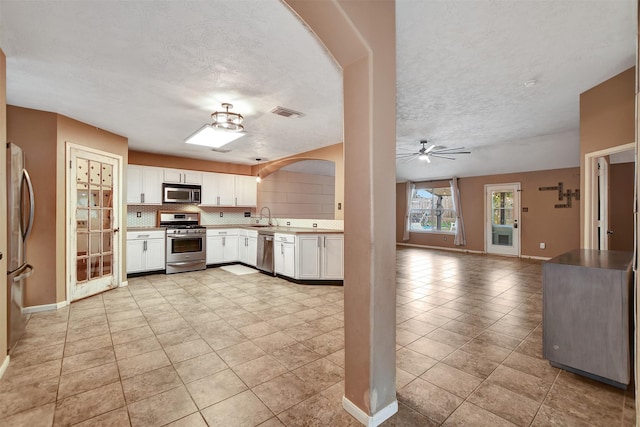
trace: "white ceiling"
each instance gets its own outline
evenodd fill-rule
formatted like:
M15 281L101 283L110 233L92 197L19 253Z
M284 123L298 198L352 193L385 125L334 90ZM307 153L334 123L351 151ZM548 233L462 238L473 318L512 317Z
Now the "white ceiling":
M342 73L317 40L279 0L137 1L0 1L0 45L7 55L7 94L9 104L56 112L128 137L131 149L253 165L256 157L272 160L342 141ZM417 160L397 163L398 181L570 167L579 165L579 94L635 64L634 0L543 1L531 0L500 0L453 1L397 0L397 143L400 150L418 150L421 138L446 147L467 147L472 153L454 161L435 159L428 165ZM244 115L247 135L226 146L230 153L216 153L204 148L185 146L183 139L205 123L223 101L234 104L234 111ZM306 113L304 118L287 119L268 112L278 105ZM528 88L522 83L535 78L539 84Z

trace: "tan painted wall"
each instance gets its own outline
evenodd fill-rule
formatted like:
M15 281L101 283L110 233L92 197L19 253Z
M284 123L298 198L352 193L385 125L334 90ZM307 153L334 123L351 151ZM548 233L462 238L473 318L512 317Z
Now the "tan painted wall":
M585 154L605 149L635 142L635 66L627 70L592 88L580 95L580 140L581 188L584 188L585 181L584 170ZM584 200L581 200L580 230L583 230L584 214ZM581 245L585 236L581 236Z
M4 255L0 261L0 273L3 281L0 294L0 349L6 349L8 344L7 341L7 306L6 281L7 265L6 255L7 251L7 219L6 168L6 151L4 148L7 142L6 109L6 56L0 48L0 142L3 146L0 150L0 252ZM0 351L0 366L5 361L4 350Z
M148 166L153 166L210 172L214 172L244 175L252 175L252 167L249 165L244 165L211 161L164 155L130 150L128 159L130 164Z
M126 178L126 166L128 162L128 139L85 123L57 114L57 162L56 183L57 193L61 196L57 198L56 237L56 261L58 266L66 266L66 253L65 255L67 229L65 225L66 210L65 191L65 177L68 161L66 157L66 143L68 142L90 148L117 155L122 157L123 181L121 198L123 202L120 211L120 277L120 281L126 281L126 224L127 212L124 195ZM56 276L57 302L66 300L66 282L65 278L66 268L58 268Z
M345 398L368 416L396 402L395 383L395 260L394 233L395 213L391 201L395 196L395 122L386 119L395 116L396 75L395 58L395 1L324 1L286 0L286 2L316 34L343 69L345 139L344 143L345 185L344 189L345 253ZM336 176L336 187L340 184Z
M478 251L484 251L484 185L491 184L521 182L521 207L527 207L529 212L521 212L521 254L525 256L552 257L579 247L579 203L572 201L572 208L554 208L555 204L564 203L557 200L557 192L549 191L539 191L538 187L553 186L562 181L565 189L570 189L576 191L579 183L579 168L569 168L555 170L460 178L459 186L467 244L463 246L454 246L452 234L424 233L411 233L409 241L404 243ZM404 183L398 183L396 191L396 240L402 243L406 200ZM543 241L547 245L545 250L538 248Z
M63 116L47 112L12 106L7 106L8 139L22 147L25 152L26 165L31 174L34 187L36 209L33 231L27 243L29 261L35 268L34 274L28 281L25 299L26 306L34 306L66 301L66 200L65 177L67 162L65 148L66 141L123 156L123 164L127 163L127 139ZM122 206L122 234L126 233L126 206ZM122 246L122 280L126 280L124 261L126 257Z
M57 210L57 199L59 195L56 185L56 131L57 121L56 114L42 111L12 106L7 106L7 139L24 149L26 167L31 176L35 194L35 214L32 232L27 241L27 261L34 266L35 271L27 281L25 289L25 306L32 306L57 303L56 281L59 270L64 271L64 261L58 265L58 247L56 243L56 217L61 214ZM61 194L64 199L64 188ZM63 247L61 254L65 252Z
M609 181L610 190L609 197L609 220L610 228L615 233L609 237L609 250L633 251L634 243L634 224L633 211L634 189L634 163L621 163L619 164L611 164L609 170L610 174Z

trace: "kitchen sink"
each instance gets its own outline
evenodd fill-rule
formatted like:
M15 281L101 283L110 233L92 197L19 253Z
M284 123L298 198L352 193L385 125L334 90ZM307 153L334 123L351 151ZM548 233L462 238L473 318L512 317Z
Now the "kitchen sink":
M250 227L259 228L268 227L272 227L272 225L262 224L249 224Z

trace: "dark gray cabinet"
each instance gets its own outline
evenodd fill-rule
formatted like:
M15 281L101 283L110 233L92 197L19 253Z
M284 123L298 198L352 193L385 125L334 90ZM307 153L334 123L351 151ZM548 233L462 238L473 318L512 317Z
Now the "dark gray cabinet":
M625 387L630 383L633 324L632 316L633 296L633 275L631 265L633 254L629 252L588 250L582 249L565 253L544 263L543 268L543 355L552 365L620 387Z

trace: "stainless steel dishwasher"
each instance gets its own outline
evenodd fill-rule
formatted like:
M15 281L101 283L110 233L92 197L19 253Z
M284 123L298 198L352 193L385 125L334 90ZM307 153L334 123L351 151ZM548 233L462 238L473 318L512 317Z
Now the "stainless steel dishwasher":
M274 243L273 241L274 237L272 233L258 232L257 253L257 268L262 271L270 273L273 273L274 269L273 247Z

